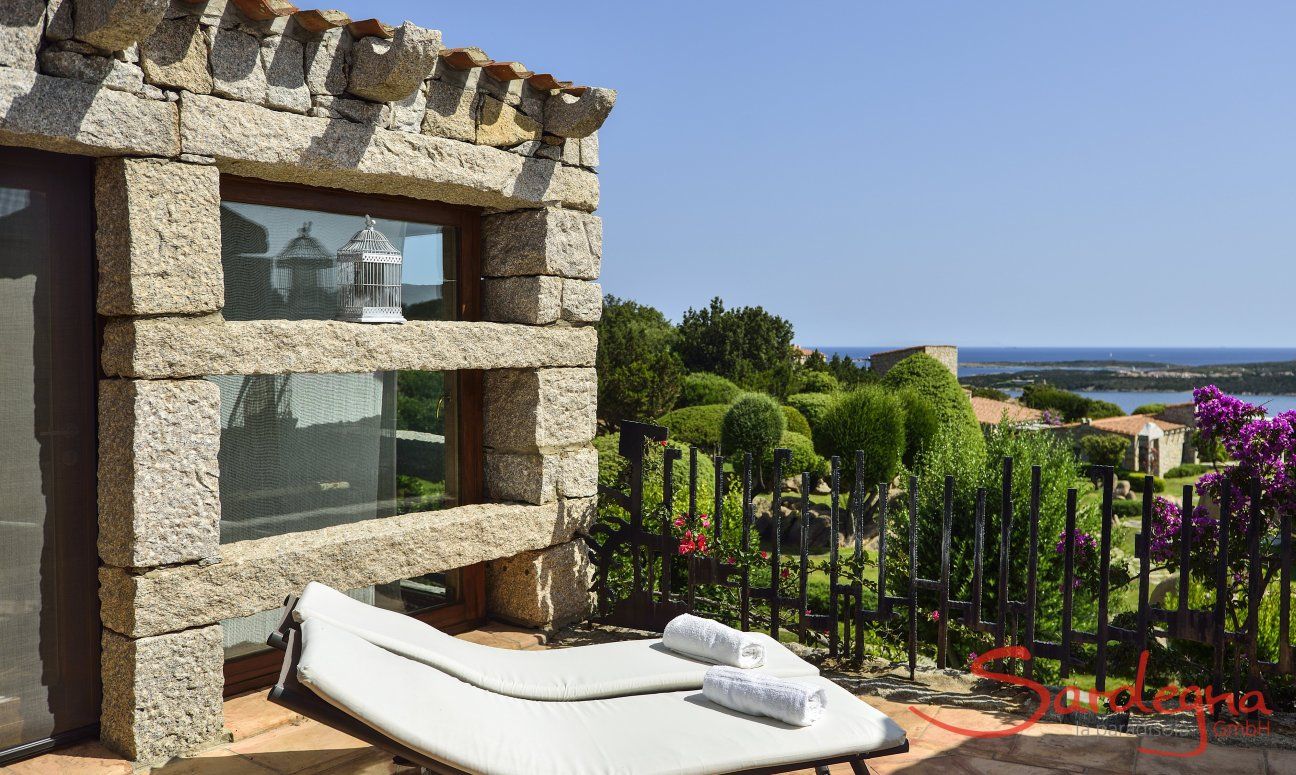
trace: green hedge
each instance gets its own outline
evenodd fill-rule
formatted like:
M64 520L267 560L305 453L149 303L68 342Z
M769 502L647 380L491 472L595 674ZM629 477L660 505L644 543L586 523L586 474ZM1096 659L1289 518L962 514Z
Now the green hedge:
M1196 477L1211 471L1215 468L1211 464L1198 463L1196 464L1182 464L1171 469L1164 474L1166 479L1181 478Z
M806 371L801 374L797 383L797 393L814 393L827 394L839 391L841 386L838 380L831 373L819 371Z
M708 372L697 372L686 375L683 379L677 408L732 403L742 390L737 385L724 377Z
M907 389L913 390L928 402L938 421L939 432L937 438L950 436L961 454L969 456L969 460L977 469L985 459L985 443L983 433L968 398L953 373L935 358L921 353L905 358L888 371L881 383L897 392ZM926 439L922 444L931 445L937 439Z
M1117 500L1113 502L1113 514L1118 517L1128 518L1142 515L1142 502L1138 499L1132 500Z
M809 437L812 433L811 427L807 419L802 413L792 406L781 407L785 417L785 424L786 430Z
M1146 474L1138 472L1123 472L1118 475L1118 478L1123 478L1129 481L1133 492L1142 493L1147 479L1152 479L1153 493L1163 493L1166 489L1166 485L1165 480L1159 477L1150 477Z
M729 407L724 404L687 407L674 410L663 415L656 420L656 424L668 427L672 440L707 448L714 449L720 444L723 418Z

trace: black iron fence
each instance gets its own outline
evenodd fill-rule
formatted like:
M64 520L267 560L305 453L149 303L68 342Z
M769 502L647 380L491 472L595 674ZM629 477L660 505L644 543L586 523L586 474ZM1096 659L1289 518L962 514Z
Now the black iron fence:
M1265 537L1259 497L1249 497L1250 514L1234 515L1227 500L1219 504L1218 532L1213 543L1213 605L1199 610L1190 607L1190 555L1193 550L1192 518L1180 520L1177 606L1168 610L1150 603L1153 487L1144 486L1140 532L1134 544L1138 599L1134 626L1116 626L1110 611L1115 469L1100 466L1089 471L1101 484L1101 529L1097 549L1096 625L1092 631L1076 628L1077 543L1063 541L1061 611L1039 610L1040 510L1041 471L1030 470L1027 556L1012 557L1014 460L1004 458L999 524L987 525L987 490L976 492L969 599L951 597L951 545L955 481L947 477L941 514L920 514L916 476L903 495L892 494L888 485L862 482L863 452L856 452L854 496L843 506L840 460L833 457L827 483L829 535L826 565L810 563L811 475L803 472L794 508L785 508L784 468L791 455L786 449L774 451L768 550L757 546L751 455L734 462L727 473L724 459L688 451L688 482L675 482L675 464L684 453L675 447L663 448L661 505L645 504L645 453L652 443L665 444L667 428L631 422L621 424L619 451L628 463L628 489L601 488L605 515L589 538L595 572L596 618L605 623L658 631L679 613L694 611L718 589L737 594L728 616L741 630L762 629L777 638L788 628L803 641L824 643L833 657L863 659L866 625L900 625L911 678L922 650L933 648L937 666L951 666L949 638L951 622L992 637L995 646L1026 645L1033 657L1055 660L1064 679L1078 663L1081 644L1093 646L1084 663L1092 668L1098 691L1105 690L1113 648L1125 644L1143 652L1154 638L1198 643L1210 649L1213 684L1217 691L1264 690L1266 674L1292 674L1291 621L1292 549L1290 516L1282 514L1277 538ZM723 503L731 475L740 477L741 517L736 550L681 553L678 521L694 525L701 509L715 516L708 527L697 527L713 547L721 545ZM1276 660L1263 661L1258 650L1260 598L1276 577L1280 594ZM1244 617L1230 628L1229 605L1237 585L1228 535L1234 528L1246 530ZM940 519L939 566L919 567L919 525ZM908 540L897 559L888 534L889 512L899 506L906 511ZM921 641L919 636L920 596L935 597L935 644ZM827 611L810 611L808 589L810 574L827 572ZM878 542L875 561L866 561L863 538L867 520L876 519ZM1075 536L1078 490L1067 490L1065 536ZM993 581L987 579L987 530L997 530L998 554ZM791 565L784 564L785 519L799 532ZM1025 589L1010 589L1010 563L1026 562ZM698 504L700 477L712 476L714 503ZM1042 617L1056 617L1057 641L1038 637ZM668 513L680 486L687 488L687 514ZM1193 513L1193 489L1184 487L1183 514ZM982 603L991 586L995 591L993 611ZM1027 678L1035 671L1033 660L1021 663ZM865 586L875 593L873 607L866 606ZM755 580L756 570L768 567L768 579ZM903 563L900 574L888 572L893 562ZM1119 665L1129 675L1134 665Z

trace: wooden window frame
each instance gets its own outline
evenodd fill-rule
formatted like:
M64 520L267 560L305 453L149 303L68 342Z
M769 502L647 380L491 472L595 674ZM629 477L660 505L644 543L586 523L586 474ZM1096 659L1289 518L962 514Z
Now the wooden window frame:
M402 220L453 227L457 230L458 244L456 267L456 320L480 321L481 309L480 208L388 195L370 194L221 175L221 201L225 201ZM459 505L482 503L484 498L484 477L482 372L478 370L455 371L458 394ZM485 565L480 563L460 568L458 601L418 613L413 617L453 634L471 629L486 621ZM282 661L282 654L274 650L228 660L224 667L226 697L272 685Z

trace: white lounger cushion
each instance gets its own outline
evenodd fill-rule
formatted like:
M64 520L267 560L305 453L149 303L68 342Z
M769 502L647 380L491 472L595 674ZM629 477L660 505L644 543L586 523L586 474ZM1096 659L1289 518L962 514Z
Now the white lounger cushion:
M544 651L512 651L459 640L409 616L367 605L325 585L309 582L294 610L298 622L320 619L331 623L385 649L441 670L483 689L523 699L558 701L585 700L655 692L700 689L709 663L673 652L661 645L660 639L628 641ZM790 678L819 675L817 669L768 636L762 635L766 648L766 663L760 670L778 677Z
M797 727L721 709L695 691L638 695L576 702L542 702L505 696L470 685L429 666L401 657L321 620L308 618L302 625L303 645L297 678L321 698L381 734L444 763L476 775L711 775L891 748L904 742L905 732L889 718L826 679L817 676L802 680L822 684L829 697L827 711L815 726Z

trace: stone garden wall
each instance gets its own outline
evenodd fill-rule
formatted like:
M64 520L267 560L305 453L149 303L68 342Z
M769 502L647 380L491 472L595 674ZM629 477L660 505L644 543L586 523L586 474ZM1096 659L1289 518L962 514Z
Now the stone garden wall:
M350 589L487 561L489 606L495 615L538 626L569 620L588 610L588 570L579 534L591 524L596 484L594 364L602 235L598 217L598 130L616 98L611 90L573 87L471 49L445 49L438 31L368 22L349 25L334 12L243 13L277 4L174 0L13 0L0 17L0 144L99 157L96 179L98 310L105 320L100 397L100 534L105 742L133 760L150 763L202 748L221 735L222 654L219 621L272 609L311 579ZM219 392L203 375L373 371L389 369L484 369L486 503L221 546L219 541ZM220 241L220 182L222 173L481 207L484 322L422 322L380 327L321 321L225 322Z

